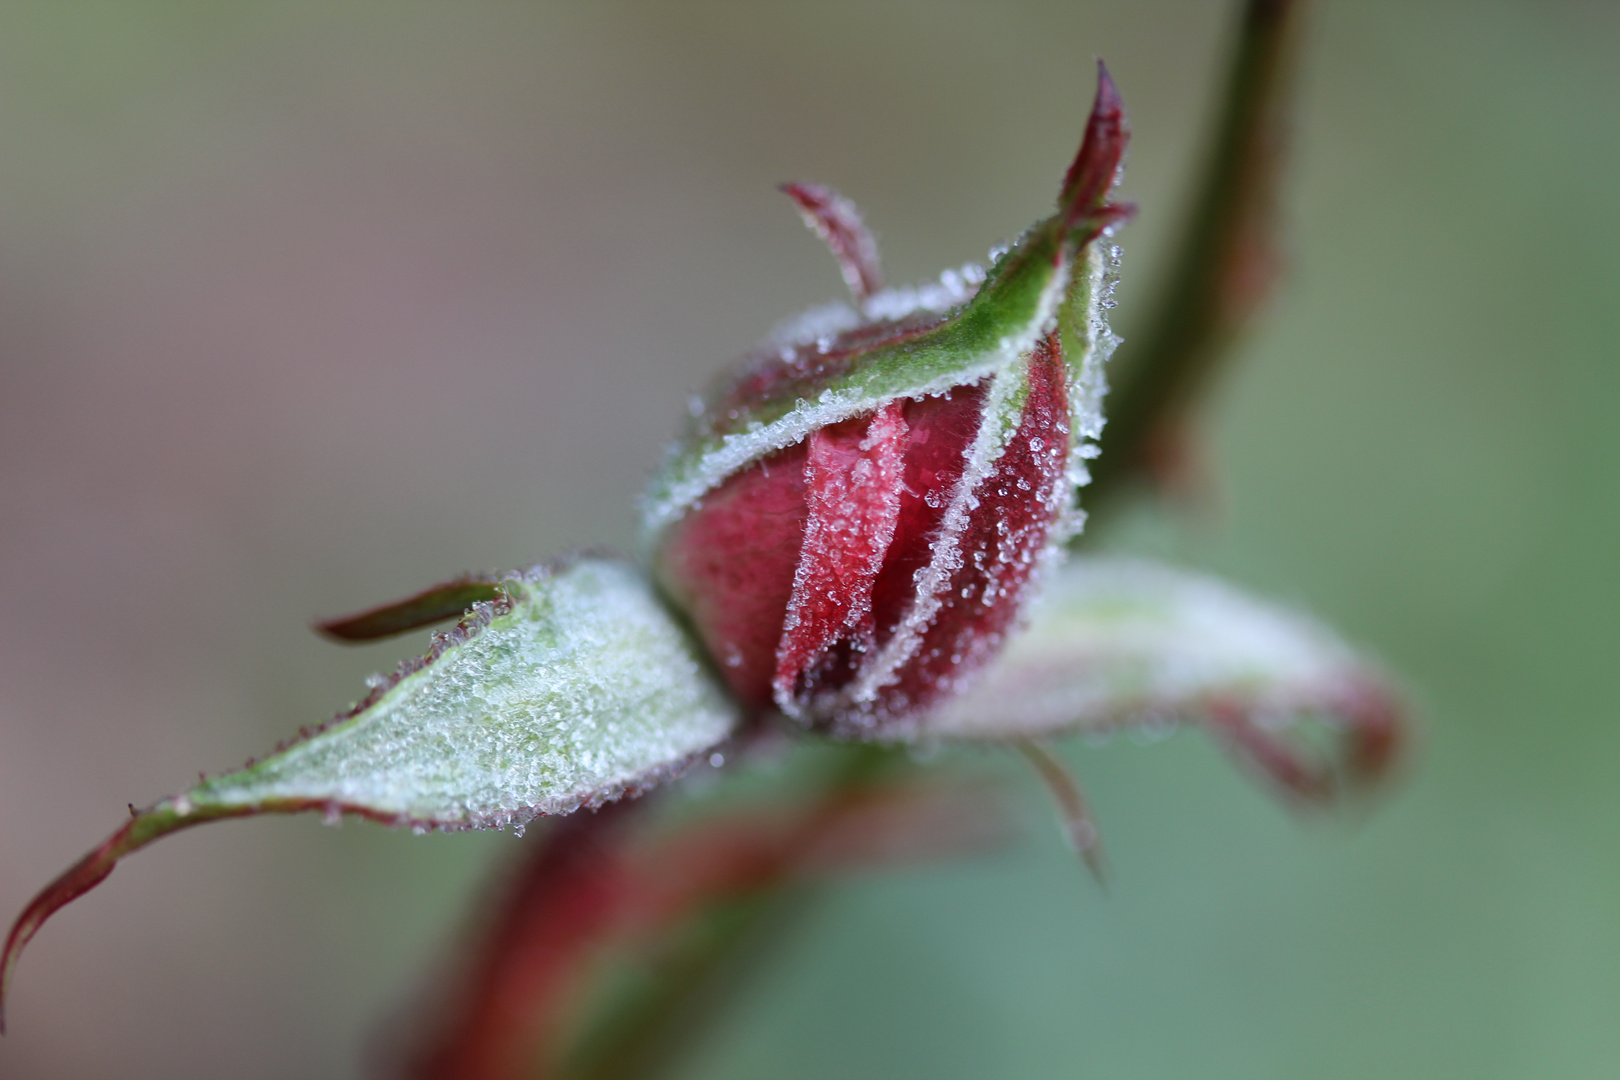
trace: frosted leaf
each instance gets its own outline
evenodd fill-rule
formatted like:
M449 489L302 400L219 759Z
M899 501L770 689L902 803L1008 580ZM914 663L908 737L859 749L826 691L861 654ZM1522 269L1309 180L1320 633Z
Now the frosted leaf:
M1184 721L1207 726L1247 760L1296 796L1322 796L1338 771L1369 780L1390 766L1403 734L1398 703L1378 673L1330 630L1298 613L1252 598L1218 580L1152 563L1121 558L1078 557L1052 574L1045 594L1030 607L1028 626L964 693L941 706L920 727L932 736L1001 740L1076 731L1103 733L1129 727L1163 729ZM1291 743L1298 719L1316 717L1344 741L1338 762L1314 762L1304 746Z
M332 821L343 812L422 830L520 826L540 814L561 814L644 790L727 739L738 719L735 705L714 680L696 646L663 607L639 571L621 561L588 557L514 574L499 583L500 599L475 604L455 630L435 636L431 652L378 682L360 705L275 753L134 813L121 830L41 893L19 919L7 944L2 970L7 977L21 948L50 913L102 880L121 857L168 833L219 818L312 810Z

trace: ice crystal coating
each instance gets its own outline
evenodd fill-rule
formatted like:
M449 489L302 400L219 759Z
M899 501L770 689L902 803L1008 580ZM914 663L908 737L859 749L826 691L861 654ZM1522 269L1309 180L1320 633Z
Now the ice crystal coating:
M268 800L318 800L377 817L441 827L505 826L617 795L706 752L731 732L736 712L691 645L632 567L616 561L586 557L556 569L538 567L501 581L504 600L476 605L458 629L439 637L428 659L402 668L349 716L241 771L211 779L183 796L194 806L245 806Z
M869 413L893 399L937 396L1014 367L1054 323L1069 277L1068 261L1051 259L1054 238L1049 229L1025 237L1025 246L1043 249L1017 261L1005 256L997 274L964 306L941 319L927 296L899 317L863 322L837 333L831 329L845 321L839 308L813 309L779 338L780 344L745 357L737 372L710 396L687 438L675 446L643 503L643 525L648 535L654 538L735 473L774 452L801 443L815 430ZM887 310L887 292L872 299Z

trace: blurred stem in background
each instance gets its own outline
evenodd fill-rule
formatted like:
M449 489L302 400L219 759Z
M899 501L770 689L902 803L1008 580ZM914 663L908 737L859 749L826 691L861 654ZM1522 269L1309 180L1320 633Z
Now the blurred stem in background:
M448 1000L425 1000L418 1009L431 1035L406 1071L409 1076L473 1078L567 1076L576 1080L655 1076L679 1062L758 964L814 899L816 882L832 873L923 858L956 856L1002 844L1011 830L992 789L949 774L925 774L913 768L907 751L868 745L799 749L771 778L765 793L739 799L733 789L681 808L656 795L557 820L531 843L526 861L507 883L451 984Z
M556 822L536 837L494 916L484 922L456 998L441 1010L407 1072L421 1078L568 1077L581 1080L648 1078L668 1072L730 1002L754 968L810 907L815 871L982 848L1005 833L994 814L972 810L959 780L939 798L918 798L910 757L902 752L852 744L832 758L795 753L783 782L811 791L786 817L766 822L757 811L715 817L684 834L665 836L648 810L662 800L642 799ZM1186 463L1186 425L1193 405L1265 303L1280 266L1274 237L1303 5L1295 0L1248 0L1243 9L1215 129L1163 287L1113 363L1105 429L1085 500L1093 521L1112 512L1125 492L1146 483L1161 490L1174 484ZM642 957L639 974L610 993L600 993L605 958L627 950ZM894 808L905 810L906 827L896 827Z
M1145 480L1161 488L1175 482L1187 456L1186 426L1192 406L1262 308L1278 275L1277 210L1292 112L1294 67L1301 38L1302 4L1296 0L1249 0L1245 5L1211 144L1162 288L1110 364L1105 427L1084 501L1092 518L1108 513L1123 492Z

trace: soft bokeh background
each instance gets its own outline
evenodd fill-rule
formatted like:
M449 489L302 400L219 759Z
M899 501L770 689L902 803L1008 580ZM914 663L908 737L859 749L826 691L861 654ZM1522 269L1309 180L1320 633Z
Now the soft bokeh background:
M1077 139L1097 53L1111 62L1136 124L1122 330L1141 312L1198 151L1234 9L1230 3L595 4L81 3L0 5L0 916L116 826L123 813L327 715L414 643L343 652L307 633L307 620L395 596L464 568L516 566L576 544L633 542L633 499L693 388L780 317L840 291L833 265L772 186L783 178L820 177L860 200L900 282L976 256L1044 212ZM840 887L697 1050L689 1076L1598 1077L1620 1070L1620 574L1620 362L1620 9L1601 3L1344 3L1314 10L1290 206L1291 274L1267 324L1209 406L1216 510L1196 519L1138 516L1104 538L1203 565L1315 610L1389 662L1424 709L1424 752L1400 791L1360 823L1300 825L1247 783L1200 737L1069 751L1101 814L1117 875L1107 895L1089 885L1047 825L1036 785L1009 766L1035 830L1023 847L977 862L878 876ZM46 928L22 963L0 1061L6 1077L355 1076L378 1024L443 952L483 879L517 844L507 835L424 837L306 818L229 823L160 843Z

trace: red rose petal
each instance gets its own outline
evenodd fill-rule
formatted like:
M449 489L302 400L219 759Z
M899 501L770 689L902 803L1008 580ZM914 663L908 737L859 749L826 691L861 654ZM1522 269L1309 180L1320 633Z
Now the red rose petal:
M900 511L904 459L909 431L900 402L890 402L870 416L821 429L810 436L806 472L809 516L778 650L774 687L776 702L791 715L799 712L801 678L815 684L818 668L847 669L853 654L867 651L875 638L872 588L893 539Z
M672 528L660 557L659 578L691 620L730 687L744 704L755 709L769 705L778 645L800 555L808 513L805 476L806 447L803 443L781 450L741 472L704 497L702 503Z
M972 493L977 502L958 536L941 535L939 510L930 528L914 530L905 522L904 551L898 550L880 580L878 616L884 644L920 609L934 608L904 661L878 691L877 700L840 721L866 727L904 717L926 707L993 656L1022 608L1024 588L1068 495L1064 476L1070 436L1066 379L1057 341L1051 336L1037 345L1029 361L1029 388L1021 424L990 474ZM959 563L938 595L920 595L915 584L920 569L941 558ZM963 471L967 439L959 429L954 481Z

